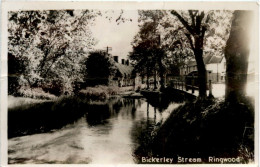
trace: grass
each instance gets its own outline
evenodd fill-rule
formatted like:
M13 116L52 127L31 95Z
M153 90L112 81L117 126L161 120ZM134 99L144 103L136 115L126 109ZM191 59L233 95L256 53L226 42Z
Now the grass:
M28 105L33 104L40 103L48 101L48 100L39 99L35 99L26 97L15 97L11 95L9 95L8 98L8 108L12 108L20 106Z
M111 87L99 85L95 87L88 87L85 89L80 90L79 92L79 96L82 97L92 100L105 100L109 98L110 96L115 95L119 93L119 88L117 87L112 87L111 85Z
M46 101L39 103L35 103L13 107L8 109L8 138L9 138L37 133L41 133L50 131L54 129L58 129L62 127L67 124L72 123L85 114L86 110L87 102L79 98L75 97L69 97L63 96L65 97L61 97L55 101Z
M53 100L57 99L57 96L54 95L49 93L42 90L42 88L27 88L23 87L19 89L19 92L18 92L20 96L28 98L38 99Z

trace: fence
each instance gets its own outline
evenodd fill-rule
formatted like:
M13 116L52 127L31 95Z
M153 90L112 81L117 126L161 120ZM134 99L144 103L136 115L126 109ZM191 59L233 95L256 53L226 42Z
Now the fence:
M197 76L191 75L193 76L185 76L185 78L181 77L175 77L168 83L168 87L169 86L173 88L185 91L189 91L191 88L191 93L194 94L195 90L198 90L199 88L199 81L198 76ZM209 95L212 95L212 81L210 80L209 79L206 87L206 90L209 90Z

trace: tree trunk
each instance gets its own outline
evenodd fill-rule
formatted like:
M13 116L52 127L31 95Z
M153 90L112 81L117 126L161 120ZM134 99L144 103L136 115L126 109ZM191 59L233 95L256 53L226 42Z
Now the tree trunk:
M170 12L176 16L183 25L186 28L189 33L185 34L187 38L194 53L198 69L198 73L199 93L199 98L203 99L206 98L206 91L207 83L206 70L205 65L203 61L203 44L205 33L207 29L205 25L202 24L202 20L204 19L205 15L203 11L199 13L197 10L195 15L192 10L188 12L190 12L190 17L192 21L192 23L190 26L189 22L184 19L179 13L174 10ZM208 23L209 17L207 17L204 23ZM191 36L193 36L195 40L194 42Z
M156 70L154 68L154 89L157 89L157 85L156 74Z
M230 35L226 45L225 52L226 64L227 62L226 71L226 92L225 97L226 101L230 101L237 102L242 98L245 96L245 89L247 81L248 60L249 54L249 36L248 31L249 33L250 24L251 12L249 11L235 11L233 15L233 19L231 29Z
M159 71L160 79L160 87L161 85L160 90L163 90L165 87L164 82L165 84L164 75L164 71L163 66L161 60L159 61L159 65L160 73Z
M146 68L147 72L146 70L147 77L146 79L147 89L151 88L149 86L149 67L147 66Z
M162 74L160 74L160 87L161 85L160 90L163 90L165 87L164 83L165 83L164 75Z
M203 59L203 39L197 38L195 42L195 46L194 53L197 65L198 71L198 75L199 91L199 98L203 98L202 99L206 98L207 79L206 70L205 65Z

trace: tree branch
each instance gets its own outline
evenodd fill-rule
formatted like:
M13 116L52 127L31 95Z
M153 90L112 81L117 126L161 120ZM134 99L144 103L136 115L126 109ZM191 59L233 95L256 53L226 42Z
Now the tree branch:
M210 15L208 14L206 18L205 24L206 23L208 23L210 19Z
M202 20L205 16L205 14L203 10L200 15L200 20Z
M200 30L202 21L205 15L203 11L202 10L201 14L196 16L196 29L195 27L196 31L195 29L197 35L200 35Z
M195 15L193 14L193 10L189 10L188 12L189 12L190 17L192 20L192 26L195 27Z
M175 15L184 26L190 33L190 34L194 34L194 32L192 28L188 23L183 17L179 15L179 13L174 10L173 11L172 9L171 14Z

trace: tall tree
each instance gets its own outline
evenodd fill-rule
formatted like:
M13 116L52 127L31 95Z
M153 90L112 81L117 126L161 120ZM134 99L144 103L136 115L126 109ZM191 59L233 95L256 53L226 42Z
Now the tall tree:
M226 41L226 36L229 28L230 22L230 11L208 11L190 10L186 12L182 11L179 12L174 10L170 13L176 17L185 29L184 33L187 39L194 54L197 65L198 72L199 86L199 98L205 98L206 96L207 78L205 65L203 59L203 52L206 45L210 46L210 50L222 50L224 41ZM224 30L224 33L218 33L218 26L222 26L222 30ZM206 44L208 42L207 38L211 39L215 35L215 39ZM216 39L216 36L218 36L223 39ZM212 27L216 24L217 26Z
M106 52L102 51L94 51L92 52L91 52L86 60L85 64L86 68L86 85L89 86L104 85L108 85L110 77L115 74L115 68L109 56Z
M9 53L15 56L16 59L23 60L28 60L28 64L20 78L20 84L31 87L43 87L53 89L58 89L56 88L51 88L53 82L60 83L58 87L59 87L61 93L72 92L74 82L83 78L84 64L81 63L83 59L95 43L94 39L92 38L89 26L97 15L98 11L80 10L45 10L41 11L26 11L10 12L9 15L8 30L9 34L8 49Z
M136 36L132 44L133 46L133 52L131 56L130 54L130 59L137 61L137 66L141 63L146 65L147 77L147 87L149 87L149 81L148 81L150 74L153 74L154 80L154 87L156 90L157 86L157 77L159 73L160 79L159 83L160 82L162 89L164 86L164 75L166 70L165 69L165 63L163 62L166 55L161 46L160 33L158 30L158 26L160 23L160 19L164 16L164 12L155 10L156 11L146 10L140 10L139 12L138 10L139 16L139 22L140 30ZM138 56L132 56L134 55L140 55ZM138 68L138 66L135 67Z
M226 73L226 92L225 96L227 101L234 101L236 102L240 100L245 96L245 88L247 81L248 62L249 52L249 40L250 42L249 34L251 25L252 13L251 11L239 11L239 10L234 12L233 17L231 30L230 34L225 50L226 64L227 62Z
M203 49L204 39L205 33L207 29L205 25L202 24L204 19L206 24L209 22L209 15L207 16L206 17L204 11L200 12L201 11L197 11L189 10L189 14L191 21L192 19L192 24L189 24L188 21L183 18L177 11L173 10L171 13L176 16L183 25L187 30L188 32L190 32L185 34L190 43L190 45L194 53L197 64L198 73L199 85L199 95L202 99L206 97L206 83L207 85L206 70L205 65L203 59Z
M150 87L149 78L150 77L152 73L151 73L154 67L152 64L153 64L151 60L152 60L151 53L146 47L147 47L147 42L149 41L144 41L140 43L139 43L134 46L133 45L133 50L129 55L130 61L131 59L134 65L134 70L137 74L138 73L143 76L146 76L146 81L147 89L151 88Z

